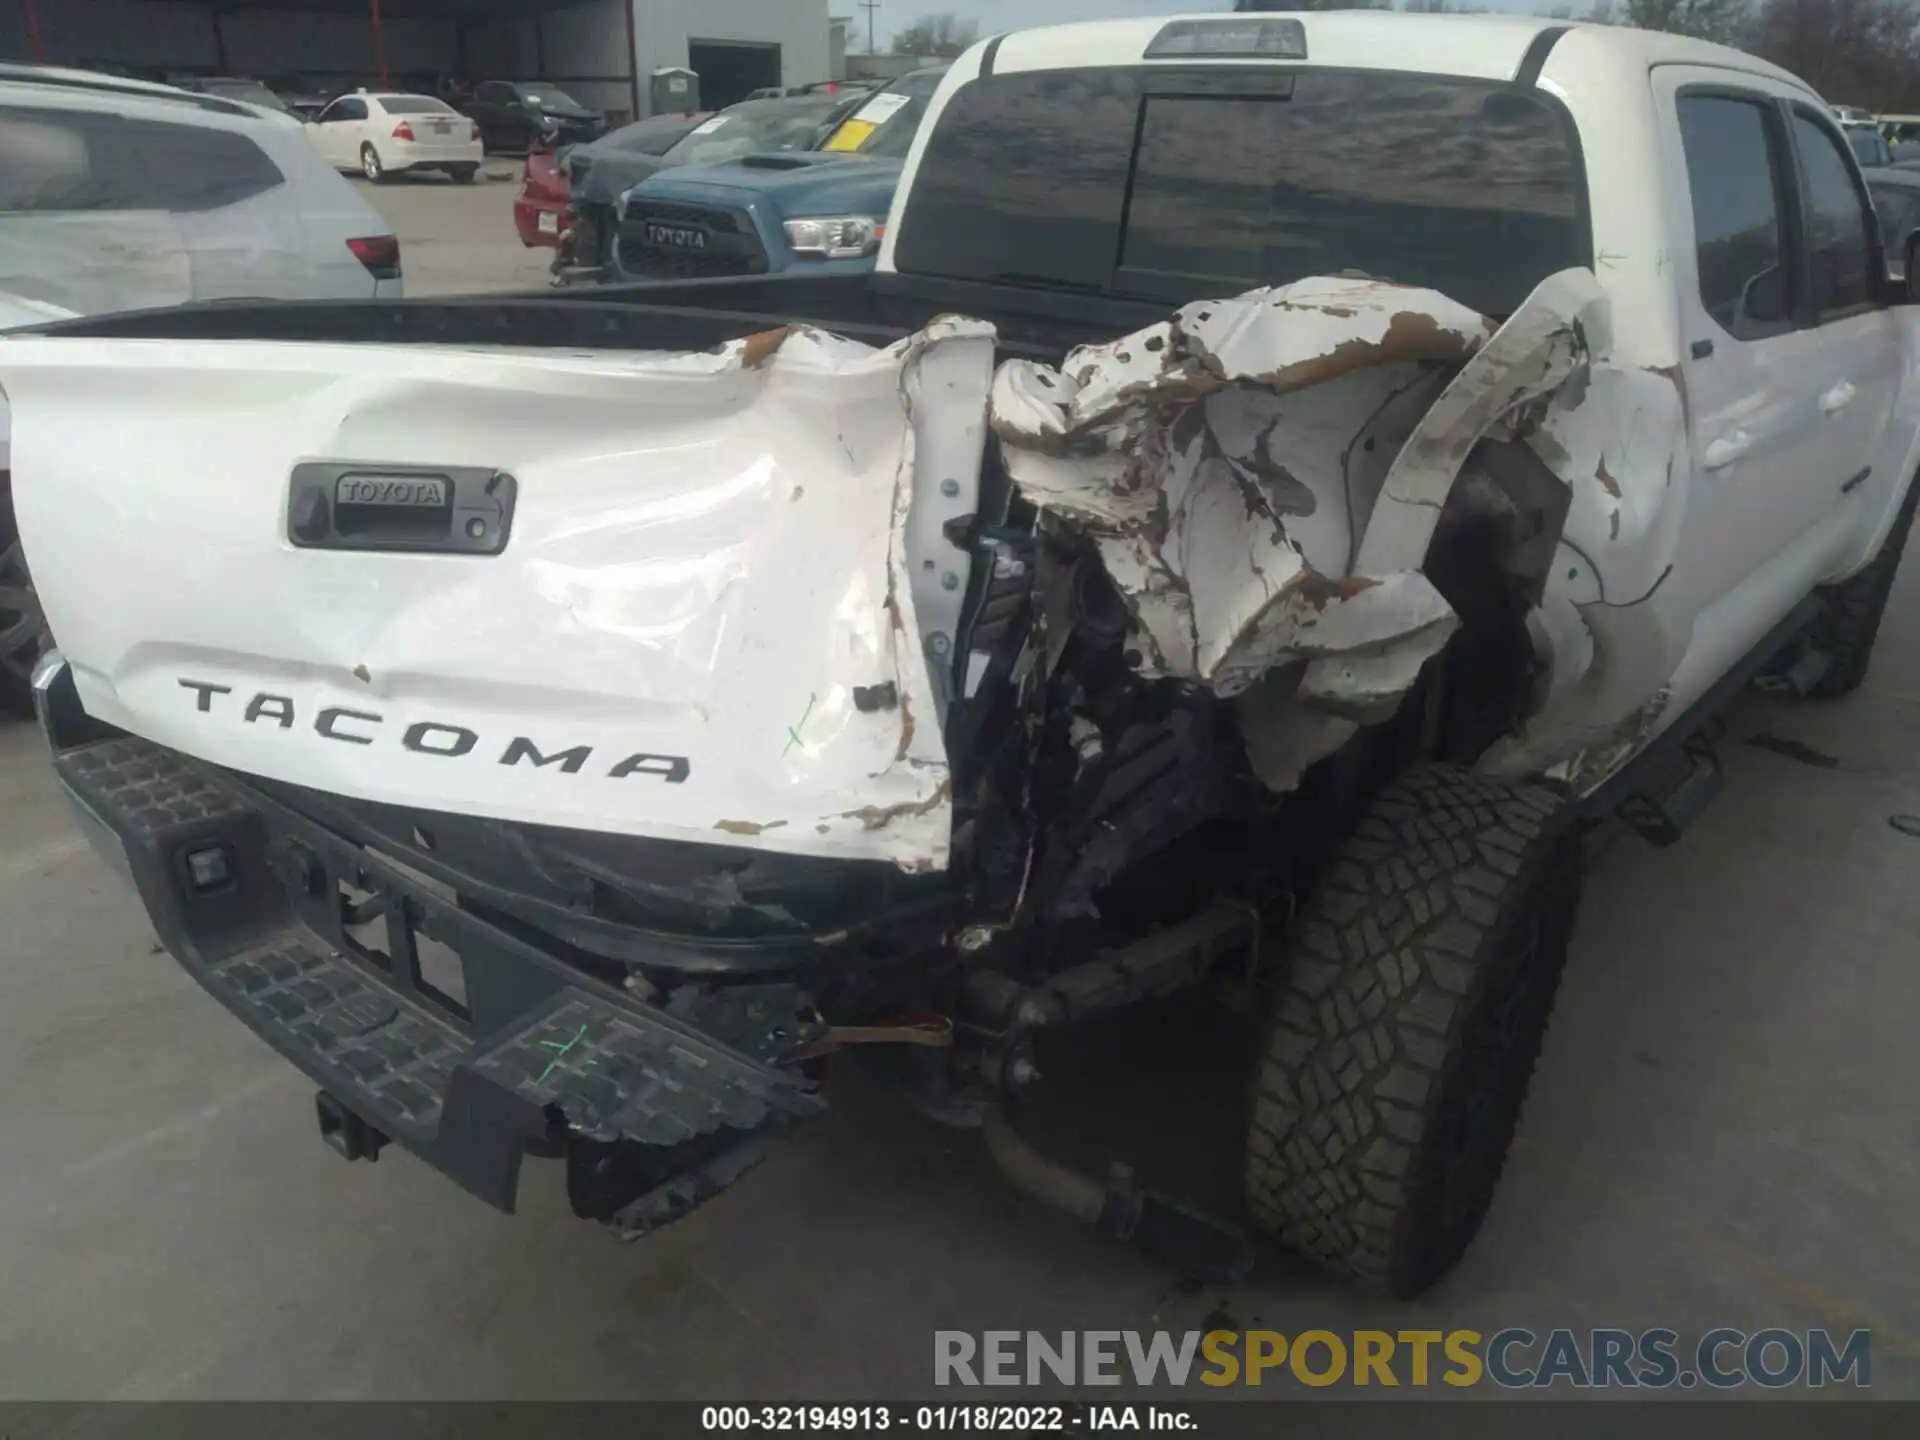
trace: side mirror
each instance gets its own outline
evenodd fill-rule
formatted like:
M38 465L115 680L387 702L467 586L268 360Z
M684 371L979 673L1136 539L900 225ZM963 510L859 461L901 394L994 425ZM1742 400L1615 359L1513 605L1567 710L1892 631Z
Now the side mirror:
M1784 273L1778 265L1761 270L1747 280L1742 290L1739 313L1743 318L1763 322L1785 319L1786 309L1783 288Z

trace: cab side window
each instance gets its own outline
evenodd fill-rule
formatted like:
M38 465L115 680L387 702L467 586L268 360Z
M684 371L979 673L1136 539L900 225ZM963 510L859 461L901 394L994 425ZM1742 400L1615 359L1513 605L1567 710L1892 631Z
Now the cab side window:
M1813 117L1796 111L1792 121L1803 181L1812 305L1821 323L1872 305L1875 301L1871 281L1873 258L1871 214L1836 137Z
M1792 327L1793 314L1782 196L1784 171L1766 100L1739 98L1718 93L1681 94L1676 102L1692 202L1700 297L1703 307L1719 326L1737 339L1757 339Z

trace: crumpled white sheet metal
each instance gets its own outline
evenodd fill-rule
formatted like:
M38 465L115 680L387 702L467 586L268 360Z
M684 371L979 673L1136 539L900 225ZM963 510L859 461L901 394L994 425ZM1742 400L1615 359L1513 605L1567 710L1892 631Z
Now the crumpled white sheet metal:
M1089 534L1131 611L1143 675L1197 678L1225 697L1237 694L1278 663L1324 655L1389 655L1394 674L1413 673L1444 644L1457 619L1415 564L1354 574L1355 533L1381 480L1394 403L1423 389L1422 361L1462 362L1486 344L1494 328L1484 317L1435 292L1363 280L1322 278L1186 306L1170 321L1101 346L1075 350L1058 371L1032 362L1008 362L995 378L992 416L1013 480L1031 500Z
M1548 277L1502 325L1435 293L1367 280L1319 278L1184 307L1169 321L1070 355L1058 370L1025 361L1005 364L995 379L992 418L1014 480L1043 509L1092 538L1129 611L1140 673L1197 680L1224 697L1243 694L1269 673L1305 665L1238 709L1259 774L1278 789L1400 699L1457 626L1457 617L1422 571L1438 520L1472 448L1484 438L1522 439L1573 493L1565 535L1576 548L1605 538L1603 572L1581 582L1581 565L1559 566L1532 631L1551 663L1548 715L1518 753L1531 760L1583 733L1609 626L1625 634L1632 625L1580 607L1601 603L1588 585L1636 594L1657 584L1671 561L1685 471L1683 409L1674 377L1610 365L1610 308L1592 272L1571 269ZM1629 686L1643 700L1655 683L1636 669Z
M949 319L883 351L803 329L758 335L714 353L530 352L399 346L21 338L0 341L0 380L15 400L16 506L49 616L89 713L163 744L247 772L365 799L518 821L932 868L945 865L952 827L948 767L915 611L915 580L952 570L956 558L909 552L920 443L977 470L993 344L990 326ZM492 466L515 475L520 490L509 548L492 558L293 549L285 538L289 470L307 459ZM330 708L353 715L330 735L318 720ZM959 455L970 424L977 450Z

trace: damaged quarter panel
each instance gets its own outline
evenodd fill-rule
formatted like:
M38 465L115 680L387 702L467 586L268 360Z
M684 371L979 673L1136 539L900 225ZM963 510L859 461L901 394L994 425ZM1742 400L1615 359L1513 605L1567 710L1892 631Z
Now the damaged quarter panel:
M1516 444L1570 493L1566 518L1530 627L1544 676L1526 732L1497 745L1488 768L1576 770L1590 748L1624 759L1620 735L1650 733L1658 718L1647 710L1687 644L1686 626L1628 612L1655 592L1673 565L1689 477L1685 406L1676 375L1614 364L1609 300L1589 270L1552 274L1502 324L1433 293L1361 280L1320 278L1185 307L1169 322L1070 355L1059 370L1016 360L996 376L992 416L1012 477L1031 500L1092 539L1129 610L1142 674L1199 680L1224 697L1238 695L1275 670L1306 661L1297 677L1238 710L1258 773L1280 789L1364 722L1389 713L1458 625L1453 611L1424 573L1438 518L1478 444Z
M915 553L916 445L936 447L942 473L976 473L992 347L991 326L946 320L882 352L807 329L771 332L706 353L499 352L418 346L19 339L9 344L2 382L15 401L16 504L48 612L89 713L167 746L248 772L367 800L541 824L931 867L945 865L951 826L946 756L915 611L922 570L938 581L965 557ZM516 481L510 540L498 556L294 548L287 539L289 475L304 460L491 467Z
M1070 354L1059 370L1025 361L1008 362L996 377L992 418L1014 480L1030 500L1092 538L1131 615L1143 675L1193 678L1230 697L1285 660L1332 653L1395 651L1414 669L1439 649L1455 624L1451 610L1415 565L1398 574L1354 574L1351 563L1356 521L1370 513L1389 456L1431 390L1431 371L1473 354L1493 330L1486 318L1434 292L1354 279L1315 278L1183 307L1170 322Z

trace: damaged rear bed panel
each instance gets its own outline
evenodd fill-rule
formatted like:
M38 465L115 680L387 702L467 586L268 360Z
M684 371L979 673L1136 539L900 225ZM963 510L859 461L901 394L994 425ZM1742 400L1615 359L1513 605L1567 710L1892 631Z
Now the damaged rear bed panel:
M905 549L917 447L977 469L992 339L986 326L941 323L880 352L813 331L770 332L707 354L596 354L403 347L20 338L7 344L4 384L14 403L17 503L50 620L89 713L168 746L239 770L359 798L543 824L935 867L945 863L950 828L945 763ZM327 460L493 468L517 482L510 541L498 556L297 549L288 542L289 475L296 463ZM964 556L950 550L920 570L922 587L964 577ZM922 385L961 402L913 405Z
M947 865L955 806L942 730L952 685L937 663L964 630L971 561L962 543L991 429L1014 487L1054 525L1091 540L1128 613L1127 659L1140 678L1185 681L1232 700L1257 775L1280 792L1365 723L1391 713L1460 623L1424 567L1442 514L1479 445L1502 445L1566 491L1565 530L1529 541L1543 557L1528 629L1542 676L1526 723L1488 758L1504 769L1565 771L1596 785L1686 646L1684 627L1656 614L1630 615L1612 597L1659 588L1685 499L1684 410L1670 374L1613 367L1607 302L1591 272L1552 275L1503 323L1432 292L1354 278L1319 278L1186 306L1168 320L1048 364L995 357L990 323L945 317L882 350L800 326L760 333L704 353L55 338L10 341L0 371L16 405L20 513L53 626L91 713L170 747L240 770L361 799L532 823L937 869ZM298 549L288 541L288 478L295 464L320 460L490 467L516 480L511 541L497 557Z

